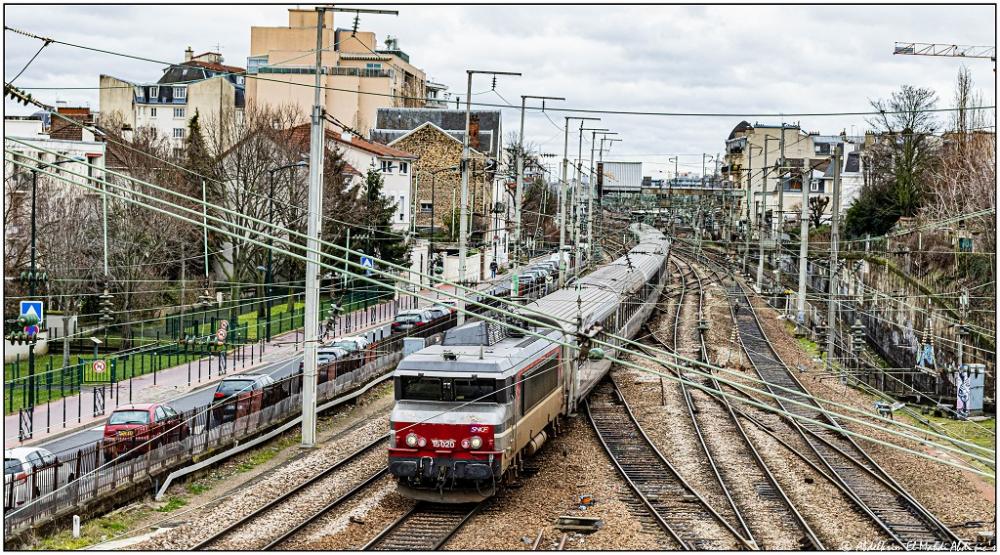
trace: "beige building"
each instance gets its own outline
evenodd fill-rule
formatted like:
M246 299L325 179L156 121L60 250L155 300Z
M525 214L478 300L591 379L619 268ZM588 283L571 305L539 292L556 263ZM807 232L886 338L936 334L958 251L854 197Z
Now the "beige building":
M424 72L410 63L408 55L400 49L395 38L387 37L385 49L377 49L375 33L335 28L334 12L324 12L322 44L335 46L322 52L321 62L324 69L325 105L327 111L334 119L366 136L373 126L379 107L423 106L427 99L426 78ZM293 105L305 115L309 114L314 101L316 27L317 11L310 9L289 9L287 27L251 27L251 41L247 72L250 77L247 83L248 101L261 107Z
M743 120L731 132L726 142L726 152L722 174L737 188L749 191L749 210L751 222L758 222L758 215L768 209L778 213L778 184L782 183L783 211L786 220L798 218L801 202L803 176L807 176L811 194L825 194L823 180L813 179L814 171L825 169L830 156L829 141L815 133L803 132L799 126L790 124L776 125L759 124L752 125ZM778 167L782 154L781 141L784 135L784 166ZM745 203L741 210L745 218L748 209Z
M131 82L108 75L100 75L100 123L107 125L117 121L131 129L151 127L170 140L175 150L179 151L183 145L191 118L197 113L203 129L212 122L220 123L220 115L241 117L244 106L244 68L224 65L222 54L215 52L207 52L196 56L188 46L184 62L167 68L157 82Z

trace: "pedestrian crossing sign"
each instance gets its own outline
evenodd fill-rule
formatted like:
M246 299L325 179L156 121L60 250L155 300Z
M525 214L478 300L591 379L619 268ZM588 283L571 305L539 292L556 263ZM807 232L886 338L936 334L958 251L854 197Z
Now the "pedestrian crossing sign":
M365 276L371 276L372 274L371 270L374 269L374 262L371 257L362 255L360 259L361 264L365 269Z
M20 312L19 316L31 317L35 317L40 324L44 319L44 314L43 301L37 300L39 301L20 301Z

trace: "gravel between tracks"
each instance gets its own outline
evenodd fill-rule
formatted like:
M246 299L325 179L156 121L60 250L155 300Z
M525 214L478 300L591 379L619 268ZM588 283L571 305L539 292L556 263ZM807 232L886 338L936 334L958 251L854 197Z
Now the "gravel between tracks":
M658 533L645 532L639 519L631 513L621 498L633 495L604 451L584 414L566 419L564 434L551 440L535 458L540 470L536 475L522 479L522 487L509 489L489 507L472 518L445 546L447 550L527 550L541 528L545 534L541 549L552 549L562 535L554 526L555 520L562 515L599 517L605 525L595 533L584 535L570 533L565 548L575 550L651 550L675 547ZM579 509L579 495L592 495L597 502L585 511Z
M996 516L995 486L979 476L867 441L856 439L860 446L912 495L949 527L971 521L987 522L986 527L995 526ZM805 387L814 395L868 411L872 408L873 398L854 389L822 376L815 368L809 356L803 352L782 321L777 319L778 314L757 297L750 296L767 335L784 361L793 367L800 364L812 369L799 377ZM895 443L916 450L922 450L940 458L946 454L879 430L851 424L848 428L884 441ZM953 529L960 537L974 535L975 531L966 532L961 529ZM871 423L883 424L873 419L868 419ZM864 418L853 412L854 417Z
M189 549L198 542L230 525L285 492L291 487L326 468L367 443L388 429L388 414L384 407L377 410L360 425L332 441L320 444L318 448L290 460L257 480L244 484L243 489L217 505L209 507L195 515L191 515L184 524L130 547L137 550L180 550ZM270 538L278 534L269 527L266 533ZM247 537L249 542L261 539L255 534Z

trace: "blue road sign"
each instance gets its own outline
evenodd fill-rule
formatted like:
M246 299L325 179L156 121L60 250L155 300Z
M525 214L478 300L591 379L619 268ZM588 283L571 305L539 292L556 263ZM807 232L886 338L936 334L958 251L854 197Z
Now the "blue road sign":
M367 277L372 275L371 269L374 269L374 262L371 257L362 255L360 259L360 262L363 267L367 269L365 273Z
M20 301L20 312L19 316L28 316L33 315L37 317L39 323L44 320L44 308L43 301Z

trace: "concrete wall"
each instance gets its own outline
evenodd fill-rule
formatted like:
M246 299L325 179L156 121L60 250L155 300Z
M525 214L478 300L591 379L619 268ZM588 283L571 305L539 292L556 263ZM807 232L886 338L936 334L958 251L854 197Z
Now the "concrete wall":
M99 79L100 92L99 97L100 114L102 122L110 122L119 117L126 124L135 127L136 123L133 105L134 96L132 84L109 75L101 75Z

